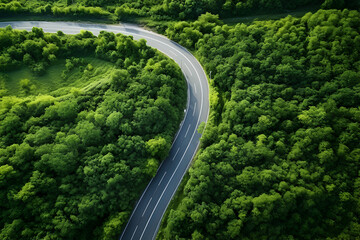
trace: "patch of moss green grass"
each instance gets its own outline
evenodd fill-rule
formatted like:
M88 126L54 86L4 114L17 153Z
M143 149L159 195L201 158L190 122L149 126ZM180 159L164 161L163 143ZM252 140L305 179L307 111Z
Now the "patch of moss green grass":
M91 57L85 57L84 59L85 65L76 67L67 73L66 76L63 74L66 69L66 63L65 59L57 60L52 66L48 67L44 75L40 76L34 75L28 67L24 66L15 71L7 72L1 72L0 77L1 85L6 91L5 95L22 96L29 95L50 94L48 95L59 96L69 93L74 88L76 88L85 90L90 88L95 85L103 84L107 82L115 66L111 63L106 61ZM24 91L24 88L21 83L24 79L28 79L29 91Z

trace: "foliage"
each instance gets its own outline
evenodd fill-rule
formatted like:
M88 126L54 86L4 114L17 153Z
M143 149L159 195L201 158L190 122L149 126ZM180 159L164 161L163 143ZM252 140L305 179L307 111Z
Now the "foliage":
M201 152L189 171L190 176L181 193L183 197L180 203L170 211L159 239L358 239L360 235L359 155L360 151L360 44L360 14L356 11L320 10L314 14L310 13L301 18L287 17L277 21L255 22L249 25L241 24L230 27L219 22L218 17L207 14L192 23L180 22L173 24L167 31L168 36L195 51L208 72L212 72L212 86L218 94L212 93L212 115L203 136Z
M33 88L32 75L27 79L17 79L24 94L13 95L11 91L7 91L6 84L0 84L4 94L0 100L0 239L112 239L120 234L129 217L135 202L167 153L182 117L186 98L186 85L181 72L175 63L155 50L148 47L144 40L137 42L126 36L103 32L97 37L88 32L82 32L78 35L70 36L60 33L54 34L44 33L41 29L35 28L30 32L8 29L0 29L0 59L5 59L1 75L8 82L4 76L12 74L10 67L15 66L23 68L29 67L35 75L39 73L33 69L41 65L45 73L53 64L64 63L65 83L77 75L81 79L91 79L103 71L86 60L96 57L108 61L111 70L106 70L101 79L90 83L84 80L85 86L71 91L65 86L47 94L37 94Z
M119 1L109 0L65 0L67 1L59 0L50 1L40 0L3 0L0 4L0 13L4 15L23 14L52 15L56 16L81 18L86 17L108 20L124 20L136 17L150 17L156 20L161 20L178 19L182 20L195 19L202 14L208 12L214 14L218 14L222 17L233 17L244 16L256 13L271 12L269 13L280 12L285 12L299 8L314 5L325 9L336 8L341 9L345 8L358 9L360 5L359 1L349 0L294 0L290 1L286 0L188 0L149 0L145 1L139 0L123 0Z

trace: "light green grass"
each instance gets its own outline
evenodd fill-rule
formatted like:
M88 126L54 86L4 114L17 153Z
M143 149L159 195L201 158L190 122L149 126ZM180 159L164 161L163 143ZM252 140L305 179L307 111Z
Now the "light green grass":
M28 67L23 67L18 70L5 73L0 73L3 80L3 86L7 91L6 95L25 96L20 86L20 81L23 79L29 79L33 87L29 94L33 95L44 94L50 94L56 96L68 93L73 88L82 88L85 90L95 85L103 84L109 80L111 72L115 68L114 64L96 58L86 57L85 61L94 67L92 71L87 70L83 71L78 67L71 71L67 78L65 80L60 76L65 69L65 60L59 60L53 65L47 68L46 73L41 76L35 76Z

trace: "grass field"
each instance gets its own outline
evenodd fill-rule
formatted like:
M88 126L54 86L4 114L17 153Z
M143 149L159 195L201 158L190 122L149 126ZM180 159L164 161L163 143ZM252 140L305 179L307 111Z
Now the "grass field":
M5 72L0 73L0 81L2 81L1 87L6 89L6 95L22 96L26 95L20 85L20 81L24 79L30 79L31 91L27 94L36 95L41 94L60 95L65 94L73 88L84 88L92 84L106 82L109 78L111 71L114 67L113 64L96 58L88 57L83 58L88 66L79 66L75 68L68 73L66 78L62 77L62 73L66 69L65 64L66 63L65 59L59 60L53 65L47 68L47 70L45 74L41 76L37 76L32 73L28 67L24 66L18 70L4 73ZM88 64L92 66L93 70L89 70Z

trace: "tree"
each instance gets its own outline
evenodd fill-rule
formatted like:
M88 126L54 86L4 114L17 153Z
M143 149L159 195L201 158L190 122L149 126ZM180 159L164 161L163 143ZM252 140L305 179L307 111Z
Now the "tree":
M125 90L130 82L129 79L129 75L127 71L122 69L123 70L117 70L112 74L111 79L112 86L116 89L120 91Z
M114 130L118 130L121 123L121 120L123 116L120 112L114 112L112 113L107 117L106 124L108 126L112 129Z
M75 131L78 135L82 141L86 146L90 146L95 145L101 141L101 130L97 127L91 122L84 120L78 123L75 129Z
M105 222L101 239L108 240L114 239L114 238L118 236L119 232L120 232L122 227L126 222L128 218L128 212L120 212L120 213L113 215L109 217L108 221Z
M43 127L38 130L37 130L35 134L31 134L27 135L26 140L32 145L37 145L37 146L45 144L51 143L54 137L54 133L53 132L50 128L46 127Z
M321 10L313 14L309 13L300 19L291 17L269 22L264 21L225 27L218 23L213 27L199 21L195 23L175 23L166 32L171 39L180 41L181 29L199 30L202 35L193 49L208 72L212 71L213 80L210 84L220 99L215 99L197 158L189 170L189 177L177 197L179 203L170 210L160 239L194 238L215 239L274 239L351 238L358 235L358 220L351 217L357 215L354 202L350 205L356 191L350 192L360 169L353 164L359 159L359 127L357 122L359 98L356 93L358 73L352 64L359 62L359 57L348 51L346 46L357 49L356 39L359 15L355 10L350 17L350 11ZM250 8L270 8L277 5L288 8L296 7L300 3L279 1L244 1L236 4L238 12ZM205 214L198 206L207 204L211 210ZM225 1L226 11L230 11L229 6L236 6L231 1ZM341 28L347 27L346 34Z
M149 158L147 161L145 169L145 173L150 176L153 177L154 177L157 171L159 166L158 162L159 161L154 158Z
M9 180L15 173L13 167L7 164L5 165L0 166L0 184L1 186L5 186L5 185Z
M103 32L97 37L88 32L82 31L79 35L68 36L60 32L56 34L45 33L40 29L34 29L30 32L7 29L0 31L0 57L2 73L0 77L0 87L4 88L5 81L14 81L13 77L5 79L9 71L16 67L29 67L34 76L22 81L16 79L23 90L22 94L11 96L14 92L7 91L8 96L2 96L0 106L0 184L4 190L0 192L1 205L0 239L34 239L38 238L49 239L101 238L109 239L118 234L126 223L131 209L146 184L155 174L160 162L168 153L173 138L180 123L186 100L186 85L179 68L166 57L149 48L144 41L136 42L130 37ZM42 85L51 92L47 95L37 95L32 85L38 74L45 73L50 65L65 61L65 77L76 81L61 81L54 92L52 82L42 81ZM54 13L65 14L75 13L82 15L86 13L101 14L98 8L71 8L61 9L57 7L52 9ZM49 12L48 5L38 11ZM128 70L117 69L116 62ZM88 56L84 58L74 57L80 53ZM102 76L109 76L109 81L104 80ZM95 226L100 220L106 223ZM155 66L146 68L148 62ZM4 31L9 38L1 35ZM90 232L83 229L94 228ZM101 60L92 60L95 56Z
M34 85L30 83L30 80L28 79L22 79L20 82L20 86L22 90L23 90L25 94L29 94L30 92L34 87Z
M160 160L162 160L166 157L168 150L170 147L170 143L166 141L163 137L156 137L156 138L148 140L146 143L146 148L149 154L154 157Z
M206 126L205 122L201 122L199 125L198 130L197 128L198 133L202 134L205 128L205 124Z

